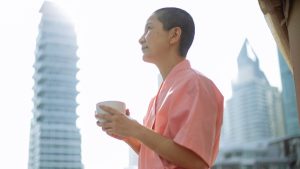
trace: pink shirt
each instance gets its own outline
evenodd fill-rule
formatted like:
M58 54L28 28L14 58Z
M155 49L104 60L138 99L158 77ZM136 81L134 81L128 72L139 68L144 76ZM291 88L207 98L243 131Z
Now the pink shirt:
M201 157L208 165L212 166L217 156L219 147L220 132L222 124L223 114L223 96L211 80L192 69L188 60L184 60L174 67L161 85L157 95L151 101L149 105L148 111L144 119L144 125L147 127L152 129L156 132L193 151ZM178 167L163 159L150 149L142 144L139 154L139 169L182 169Z

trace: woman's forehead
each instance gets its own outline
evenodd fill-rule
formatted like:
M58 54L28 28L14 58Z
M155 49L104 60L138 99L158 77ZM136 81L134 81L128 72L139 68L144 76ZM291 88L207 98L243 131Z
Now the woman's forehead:
M156 22L160 22L159 21L156 15L154 14L152 14L147 20L147 24Z

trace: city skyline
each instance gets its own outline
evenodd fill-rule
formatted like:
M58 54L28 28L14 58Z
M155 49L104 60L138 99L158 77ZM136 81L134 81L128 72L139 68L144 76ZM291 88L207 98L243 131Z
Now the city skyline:
M231 96L230 88L232 79L236 77L236 58L245 38L253 45L261 62L262 68L271 84L280 88L280 83L275 43L258 6L257 2L242 2L231 0L219 5L214 2L206 2L199 6L195 1L184 1L188 3L177 1L133 1L134 6L122 1L111 1L104 3L92 0L82 1L76 0L71 3L66 1L64 8L72 13L75 21L79 47L78 54L80 58L78 64L79 69L78 76L80 82L77 87L80 93L77 98L78 105L77 112L79 116L77 122L82 134L83 162L86 168L95 169L100 166L115 169L128 166L128 148L125 144L108 137L97 128L93 114L96 102L107 99L116 99L125 100L132 113L133 117L141 121L149 100L156 93L157 85L157 76L158 72L154 66L143 62L141 58L141 50L137 40L142 34L146 20L155 9L166 6L178 6L188 10L194 17L197 29L194 43L188 55L189 59L194 67L214 80L226 98ZM35 47L38 30L38 24L40 17L39 10L43 1L25 1L14 0L1 2L0 18L3 19L0 44L5 47L1 49L0 57L3 61L0 67L0 71L2 79L1 90L1 102L4 103L0 131L5 134L0 146L6 153L0 155L5 160L3 165L15 168L23 168L27 166L30 122L33 105L31 100L33 95L33 68ZM9 151L6 147L21 152L17 160L14 153ZM114 159L118 159L118 164L114 164ZM238 18L235 13L240 13Z

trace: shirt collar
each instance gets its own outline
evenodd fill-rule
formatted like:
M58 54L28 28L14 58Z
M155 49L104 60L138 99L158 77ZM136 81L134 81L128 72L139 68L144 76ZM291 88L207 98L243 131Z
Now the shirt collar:
M176 75L177 77L177 73L183 70L190 69L191 67L190 62L186 59L183 60L173 67L171 71L169 73L166 78L166 80L171 79L173 79Z

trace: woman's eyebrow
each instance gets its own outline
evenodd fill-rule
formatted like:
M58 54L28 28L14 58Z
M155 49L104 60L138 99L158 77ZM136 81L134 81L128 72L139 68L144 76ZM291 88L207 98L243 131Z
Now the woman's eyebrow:
M150 21L146 23L146 26L152 25L152 21Z
M145 30L149 28L148 27L152 25L152 23L151 22L147 22L145 26Z

